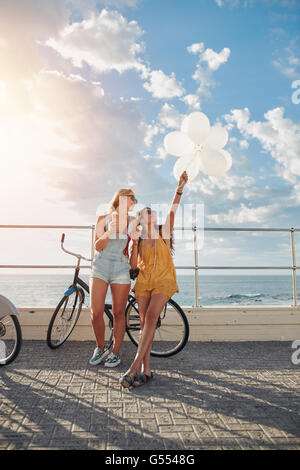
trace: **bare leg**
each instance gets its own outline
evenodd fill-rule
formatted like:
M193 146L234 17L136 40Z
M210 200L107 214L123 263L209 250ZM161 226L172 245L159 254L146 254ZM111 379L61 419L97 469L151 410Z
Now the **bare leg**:
M96 339L97 346L102 349L104 348L105 340L105 325L103 317L105 301L108 285L104 280L96 278L90 278L90 299L91 319L94 332Z
M150 345L144 356L142 363L141 372L142 374L151 375L150 356L151 351L152 347L153 338L154 338L155 331L154 329L152 340Z
M163 294L154 294L151 298L145 316L145 322L143 327L139 344L137 352L134 360L129 369L126 373L126 375L136 375L138 372L140 366L145 358L146 354L150 355L150 353L156 325L158 317L162 310L169 297Z
M152 297L142 296L138 296L137 298L139 315L140 317L140 337L139 341L140 343L143 328L144 328L145 321L145 317L147 309L149 305L151 298ZM143 363L142 365L142 373L145 373ZM150 350L151 352L151 347Z
M153 332L152 339L150 345L145 353L144 357L143 358L141 370L141 373L149 376L151 375L151 371L150 360L151 356L150 355L152 347L153 339L155 335L155 333L156 323L155 323L154 331ZM170 297L166 297L165 303L166 303L169 298ZM157 323L158 317L158 315L156 321ZM159 315L161 312L160 310ZM164 304L162 308L164 307Z
M120 348L122 344L124 338L125 330L125 310L130 290L131 284L111 284L112 304L112 309L114 320L113 335L114 333L114 342L112 352L117 355L119 355Z

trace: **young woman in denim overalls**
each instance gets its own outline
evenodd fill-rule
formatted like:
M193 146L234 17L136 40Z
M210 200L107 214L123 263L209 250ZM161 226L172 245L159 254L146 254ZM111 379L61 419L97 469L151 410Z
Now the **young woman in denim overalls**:
M91 319L97 345L89 362L93 365L99 364L106 357L105 367L116 367L120 362L119 351L124 338L125 328L125 310L131 285L129 270L130 266L128 252L129 235L133 218L128 216L128 211L132 210L137 201L132 190L128 189L119 189L110 203L110 212L106 215L100 216L97 221L94 246L95 251L90 278L90 299ZM114 319L114 326L113 330L114 338L113 347L111 353L105 346L105 326L103 316L106 295L109 283L111 288L112 302L112 311Z

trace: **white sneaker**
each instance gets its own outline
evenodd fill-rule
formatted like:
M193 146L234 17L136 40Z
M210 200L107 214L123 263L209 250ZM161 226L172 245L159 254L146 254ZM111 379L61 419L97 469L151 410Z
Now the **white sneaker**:
M105 366L108 367L115 367L119 365L121 361L120 360L120 356L118 356L112 352L111 352L107 358L106 363L105 361Z
M105 346L103 350L97 346L94 351L92 358L88 362L92 365L96 365L98 364L109 355L109 348L108 350Z

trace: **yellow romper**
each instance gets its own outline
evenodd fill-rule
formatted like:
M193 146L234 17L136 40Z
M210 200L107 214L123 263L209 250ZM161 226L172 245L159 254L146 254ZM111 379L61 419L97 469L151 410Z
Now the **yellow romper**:
M169 298L179 291L176 279L176 272L172 257L170 248L166 244L160 234L159 237L156 241L156 266L150 274L145 273L144 271L150 272L153 268L155 255L155 246L149 247L143 246L143 262L141 258L141 252L143 240L140 241L139 252L138 266L140 270L133 290L135 293L135 297L141 295L149 297L154 294L166 294Z

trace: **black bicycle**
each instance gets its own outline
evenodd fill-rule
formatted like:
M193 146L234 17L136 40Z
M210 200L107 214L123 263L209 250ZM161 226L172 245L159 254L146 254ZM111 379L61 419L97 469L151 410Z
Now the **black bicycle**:
M63 245L66 234L62 234L61 243L61 247L63 251L77 258L77 263L72 284L64 293L64 295L55 309L49 324L47 334L47 343L50 348L54 349L59 347L65 342L72 332L79 318L82 307L85 297L85 291L89 294L89 287L83 280L79 278L80 264L82 259L89 261L91 260L81 255L66 250ZM182 350L188 341L189 333L189 324L185 314L179 305L174 300L169 299L163 308L158 319L151 352L151 356L167 357L171 356ZM126 320L126 332L133 344L138 345L140 330L140 320L137 301L133 295L129 294L128 301L125 312ZM113 317L111 304L105 304L104 311L108 320L109 334L106 340L108 349L113 344Z

